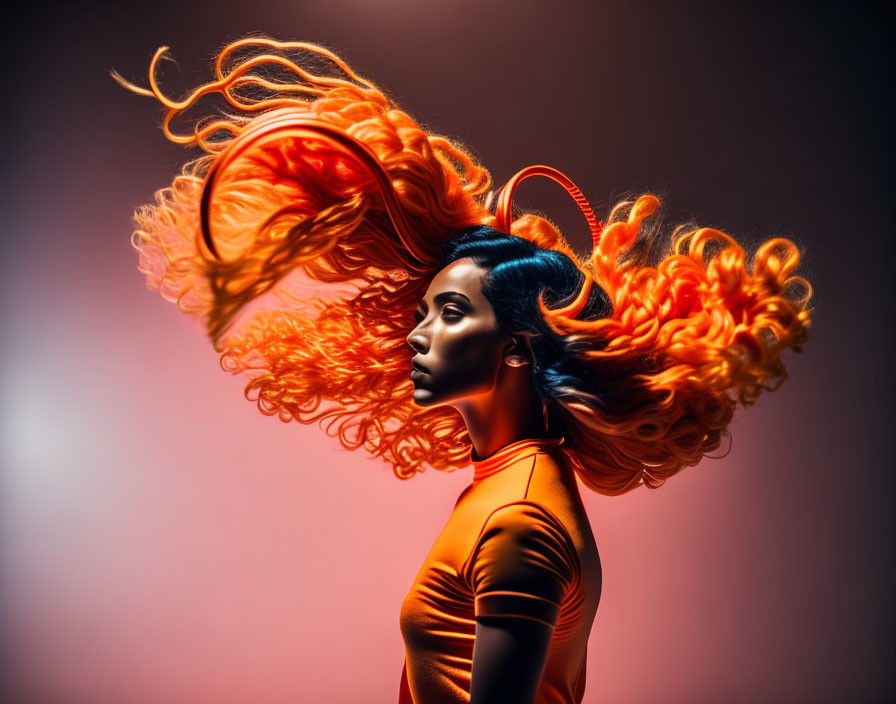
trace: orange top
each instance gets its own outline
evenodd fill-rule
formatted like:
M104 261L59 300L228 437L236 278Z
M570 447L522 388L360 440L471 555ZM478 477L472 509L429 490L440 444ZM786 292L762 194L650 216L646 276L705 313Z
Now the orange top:
M538 704L581 703L585 682L586 647L601 591L601 571L598 553L573 472L565 460L560 439L527 439L511 443L484 460L473 457L473 483L462 492L448 521L427 556L402 607L400 620L406 651L399 704L451 704L470 701L472 658L477 616L536 619L554 628L536 700Z

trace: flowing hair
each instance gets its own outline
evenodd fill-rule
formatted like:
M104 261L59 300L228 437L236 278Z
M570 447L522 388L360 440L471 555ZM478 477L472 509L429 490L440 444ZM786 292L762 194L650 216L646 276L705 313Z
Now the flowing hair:
M511 220L508 199L492 214L491 176L462 144L424 130L376 86L360 76L332 52L318 45L251 37L226 45L216 58L215 78L179 101L163 94L155 73L168 48L158 49L149 67L149 90L112 74L128 90L157 98L167 109L161 126L167 139L202 150L154 200L136 210L133 240L147 285L204 323L224 370L249 377L244 393L264 414L320 426L347 449L363 449L389 463L398 477L408 478L428 467L452 471L470 464L471 442L460 413L451 407L422 408L414 405L410 349L404 340L415 325L413 311L435 274L453 257L472 256L492 269L484 291L509 332L526 334L535 358L533 378L544 402L569 439L563 450L583 482L598 493L621 494L643 484L653 487L718 447L737 404L752 405L762 389L773 390L788 376L779 353L807 340L811 286L794 274L800 255L794 243L779 237L763 243L749 262L742 248L727 234L707 228L679 230L654 266L647 261L658 235L643 223L660 204L651 194L615 205L603 227L591 219L594 247L587 257L577 256L551 222L529 213ZM224 103L216 116L189 120L198 102L212 98ZM286 119L309 125L311 131L281 130L268 139L263 132ZM176 120L191 125L183 132L171 127Z

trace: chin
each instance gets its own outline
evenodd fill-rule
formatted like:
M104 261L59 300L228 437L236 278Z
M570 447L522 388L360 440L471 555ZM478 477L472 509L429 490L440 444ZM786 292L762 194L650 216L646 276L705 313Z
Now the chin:
M415 387L413 394L413 398L414 404L420 407L432 407L446 404L446 401L437 394L428 389L419 387Z
M413 394L413 400L416 406L427 407L433 405L435 399L430 391L425 389L415 388Z

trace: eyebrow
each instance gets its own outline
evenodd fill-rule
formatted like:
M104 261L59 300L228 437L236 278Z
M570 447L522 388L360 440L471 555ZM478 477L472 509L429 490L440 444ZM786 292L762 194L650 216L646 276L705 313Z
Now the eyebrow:
M472 306L472 301L467 296L462 293L454 291L449 291L447 292L439 293L434 298L434 304L438 305L444 301L454 298L462 301ZM415 312L419 311L421 306L425 304L422 299Z

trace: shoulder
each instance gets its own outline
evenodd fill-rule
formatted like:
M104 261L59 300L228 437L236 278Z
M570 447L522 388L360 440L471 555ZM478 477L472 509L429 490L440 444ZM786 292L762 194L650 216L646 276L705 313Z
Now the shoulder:
M564 524L551 509L540 502L526 499L508 503L493 511L486 519L476 544L480 551L486 546L490 545L496 548L506 548L512 555L515 550L554 550L574 556L576 552L572 541Z
M552 511L541 502L527 498L507 503L489 513L484 523L481 537L490 532L516 536L546 530L555 530L559 532L566 532L562 524Z
M538 581L546 578L560 584L564 591L575 578L578 571L578 561L575 547L563 524L548 508L531 501L516 501L494 510L485 521L468 560L469 573L474 587L482 589L498 583L525 582L532 579Z
M475 595L476 616L519 616L531 618L553 625L557 619L561 605L580 579L580 568L575 550L562 524L548 509L533 502L519 501L497 508L486 520L469 560L467 570L469 583Z

